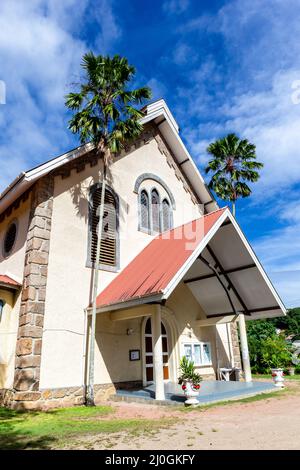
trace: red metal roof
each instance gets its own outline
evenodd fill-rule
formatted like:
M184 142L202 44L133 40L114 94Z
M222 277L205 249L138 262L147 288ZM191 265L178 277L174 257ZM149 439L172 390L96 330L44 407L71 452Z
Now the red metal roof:
M8 286L15 287L15 288L20 287L20 284L10 277L6 275L0 275L0 284L4 284Z
M97 307L99 308L139 298L162 293L199 244L211 229L227 208L223 208L213 212L191 222L159 235L148 244L114 279L97 297Z

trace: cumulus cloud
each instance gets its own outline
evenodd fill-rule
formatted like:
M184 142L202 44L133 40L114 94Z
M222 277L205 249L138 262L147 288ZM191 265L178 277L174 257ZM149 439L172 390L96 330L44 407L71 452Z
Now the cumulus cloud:
M190 67L185 85L177 89L177 113L184 124L186 140L200 167L204 168L208 160L206 149L210 142L230 132L235 132L256 144L258 159L265 164L259 182L255 185L248 213L240 211L240 217L245 221L254 214L257 220L261 217L272 223L264 228L264 237L253 233L253 244L280 292L288 302L296 301L300 283L300 212L299 195L296 189L300 183L300 44L294 39L299 37L300 29L298 18L300 6L296 0L266 2L241 0L233 0L228 2L214 14L208 13L189 19L178 27L177 43L197 49L215 40L220 55L205 53L203 61ZM269 208L279 203L276 210L271 216ZM260 213L259 208L264 208L264 217ZM274 223L277 219L278 228Z
M168 14L180 14L187 10L187 7L188 9L190 3L189 0L165 0L163 3L162 7L164 11Z
M4 81L6 86L6 105L0 105L0 160L1 164L0 181L0 191L21 171L56 154L67 150L76 142L67 129L67 116L64 107L64 96L80 78L80 63L82 54L92 47L101 47L101 52L106 52L110 44L120 36L120 31L113 16L111 5L107 0L99 0L94 6L93 20L96 26L95 42L89 43L80 36L86 17L90 15L90 0L67 0L63 2L56 0L37 0L14 2L2 0L0 4L0 58L1 62L0 79Z

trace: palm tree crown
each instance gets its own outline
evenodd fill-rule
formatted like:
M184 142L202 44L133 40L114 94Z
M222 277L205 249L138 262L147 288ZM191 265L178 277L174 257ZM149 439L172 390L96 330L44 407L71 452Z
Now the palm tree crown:
M144 114L133 105L142 104L144 100L151 98L151 90L147 87L130 90L127 87L134 77L136 68L128 64L127 59L116 55L112 57L99 55L95 56L91 51L83 56L82 66L86 74L86 81L80 85L80 91L76 93L69 93L66 97L66 106L75 112L69 123L69 129L74 133L79 133L82 144L92 140L98 152L108 155L120 151L126 141L138 137L142 130L142 126L139 121Z
M256 160L256 147L246 139L240 139L237 135L232 133L223 138L216 141L208 146L207 151L213 158L209 161L205 171L207 173L212 172L213 174L209 183L209 187L222 199L232 202L233 210L235 216L235 204L238 198L242 198L250 196L251 190L246 182L256 182L260 176L258 171L264 165Z

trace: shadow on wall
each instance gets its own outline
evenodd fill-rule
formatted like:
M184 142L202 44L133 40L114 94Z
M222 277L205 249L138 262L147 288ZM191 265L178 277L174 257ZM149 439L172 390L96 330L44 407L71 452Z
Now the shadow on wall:
M5 386L7 378L7 364L5 363L0 363L0 389L5 388ZM1 360L1 355L0 357L0 362Z
M216 349L216 370L217 372L219 368L228 368L232 367L233 359L233 357L231 357L231 353L230 344L226 343L228 346L228 351L224 346L224 342L217 329L215 327L216 337L215 345Z
M87 186L85 182L79 182L72 186L69 191L71 195L74 206L76 210L76 214L79 218L84 219L85 223L88 224L89 210L89 190L93 185L97 184L101 184L102 180L100 170L99 172L99 177L92 176L88 186ZM119 200L119 219L125 222L126 218L126 214L128 211L128 206L125 200L121 198L118 192L118 188L113 188L113 177L109 168L108 168L107 172L106 183L108 187L112 187L118 196Z
M109 380L103 380L108 384L110 380L114 385L123 382L142 382L142 357L137 361L129 361L129 350L138 348L141 352L141 338L140 333L142 317L132 320L117 321L115 322L111 321L108 314L102 314L100 319L98 315L96 329L96 341L98 349L101 353L102 359L101 363L96 366L96 374L101 377L109 375ZM133 331L129 336L127 333L128 329ZM101 383L96 376L95 383Z

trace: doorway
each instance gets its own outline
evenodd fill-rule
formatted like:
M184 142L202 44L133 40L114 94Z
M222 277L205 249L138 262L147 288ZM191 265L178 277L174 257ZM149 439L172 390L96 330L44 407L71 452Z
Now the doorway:
M149 317L145 324L145 336L144 334L145 342L145 375L147 384L153 383L154 377L153 349L153 338L152 331L151 318ZM164 380L169 380L169 359L168 338L166 329L162 321L161 323L162 348L163 370L163 376Z

